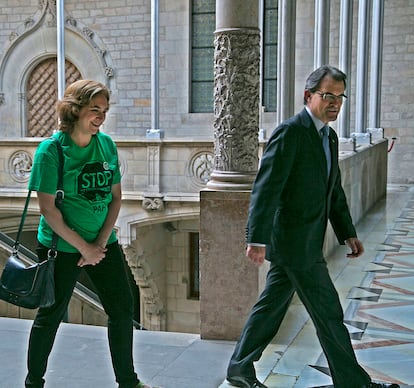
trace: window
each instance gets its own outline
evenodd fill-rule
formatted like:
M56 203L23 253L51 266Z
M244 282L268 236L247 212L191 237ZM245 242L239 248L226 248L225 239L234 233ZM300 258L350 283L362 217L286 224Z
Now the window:
M263 44L262 73L262 105L266 111L276 112L277 70L277 42L278 34L277 27L278 23L277 0L264 0L263 19L263 33L262 40Z
M57 94L57 61L55 57L46 59L37 65L30 74L27 84L27 134L31 137L49 137L57 127L57 116L56 112ZM81 75L77 68L70 62L66 60L65 69L65 73L66 83L69 84L81 78Z
M189 234L189 242L190 250L189 248L190 258L190 282L189 297L195 299L199 299L199 294L200 296L199 289L199 233L193 232Z
M190 111L194 113L206 113L213 112L214 100L214 95L213 91L214 85L214 42L215 20L215 0L192 0L192 14L191 37L191 86Z
M204 113L213 112L214 106L214 42L215 20L215 0L192 0L191 45L191 72L190 111L194 113ZM263 0L262 31L262 43L263 47L262 54L262 103L266 111L276 112L277 66L277 29L278 23L277 0Z

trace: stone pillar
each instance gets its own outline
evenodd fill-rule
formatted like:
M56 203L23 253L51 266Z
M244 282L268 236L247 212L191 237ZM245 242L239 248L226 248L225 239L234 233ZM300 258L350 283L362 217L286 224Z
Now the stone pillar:
M216 9L215 53L214 62L214 146L215 156L214 169L207 185L208 189L229 190L250 190L258 165L258 146L260 71L260 33L258 27L258 0L216 0Z
M370 128L376 128L380 127L381 115L381 82L383 50L383 37L384 15L384 2L380 0L374 0L372 7L373 7L372 23L371 46L370 77L370 95L369 118L368 123Z
M338 132L340 137L346 138L350 138L350 110L351 98L350 94L352 55L352 34L353 12L353 2L348 0L341 0L340 23L339 55L339 67L347 76L347 81L348 91L344 93L348 94L348 100L343 105L341 109L341 113L338 119Z
M296 0L278 0L278 31L277 86L277 118L276 123L280 123L294 114L295 98L295 49L296 51L295 41L292 37L296 37Z
M200 193L200 332L202 338L232 340L237 339L249 311L258 296L259 282L259 271L245 258L245 228L251 187L258 168L258 150L260 70L260 33L258 27L258 0L216 0L215 58L214 63L214 146L215 156L214 169L206 190Z
M323 65L328 64L329 60L329 47L330 25L329 21L330 17L330 0L315 0L315 23L314 64L315 69Z
M357 61L356 88L355 98L356 102L355 107L355 132L360 133L365 133L367 124L367 114L368 76L368 68L369 50L368 39L370 27L369 18L370 11L369 2L365 1L359 2L358 19L358 34Z

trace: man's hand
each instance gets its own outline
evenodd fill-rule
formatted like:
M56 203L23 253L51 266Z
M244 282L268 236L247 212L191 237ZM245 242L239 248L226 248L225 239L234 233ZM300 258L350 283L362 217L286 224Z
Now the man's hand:
M351 253L348 253L347 256L349 258L356 258L360 256L364 253L364 248L362 243L358 238L354 237L347 239L345 242L349 247L351 249Z
M265 257L266 247L248 245L246 251L246 255L255 265L259 266L263 264L265 259Z

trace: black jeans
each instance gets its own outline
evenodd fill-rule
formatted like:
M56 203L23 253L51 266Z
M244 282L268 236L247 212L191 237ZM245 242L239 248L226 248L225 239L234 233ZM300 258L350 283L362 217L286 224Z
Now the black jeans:
M123 256L119 246L117 242L107 246L106 257L96 266L87 266L83 267L95 286L105 311L108 316L108 337L113 367L116 379L120 388L133 388L138 384L139 380L134 370L132 353L133 337L133 301ZM40 388L44 386L44 375L46 371L48 358L53 346L57 330L66 312L79 274L82 268L76 266L81 254L58 252L55 264L55 291L56 301L54 305L48 308L39 308L30 333L27 364L28 372L25 382L26 387ZM41 246L38 249L38 255L40 259L46 257L48 248Z

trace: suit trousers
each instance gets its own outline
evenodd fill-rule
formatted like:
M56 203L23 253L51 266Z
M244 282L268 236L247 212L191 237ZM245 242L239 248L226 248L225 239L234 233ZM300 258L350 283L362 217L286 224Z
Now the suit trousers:
M253 362L258 361L266 347L276 335L293 297L295 290L313 321L320 344L327 359L335 388L359 388L369 384L370 377L357 361L352 346L349 334L343 322L343 312L339 297L330 277L325 260L321 259L306 270L295 270L272 263L268 273L265 287L258 300L252 309L244 327L228 366L227 376L242 376L253 381L256 377Z
M136 386L139 381L134 369L132 353L133 337L133 303L131 290L123 256L119 246L117 242L107 246L106 257L96 266L87 266L83 267L94 284L105 311L108 316L108 334L109 344L116 380L121 388L131 388ZM26 387L34 387L39 388L44 386L44 376L47 366L47 361L53 345L58 328L67 311L67 307L72 295L77 279L82 268L76 265L81 254L73 253L58 252L55 264L55 291L56 303L49 308L39 308L30 333L28 353L28 372L25 382ZM43 258L47 253L48 248L40 246L38 250L38 258ZM84 366L81 359L79 367Z

